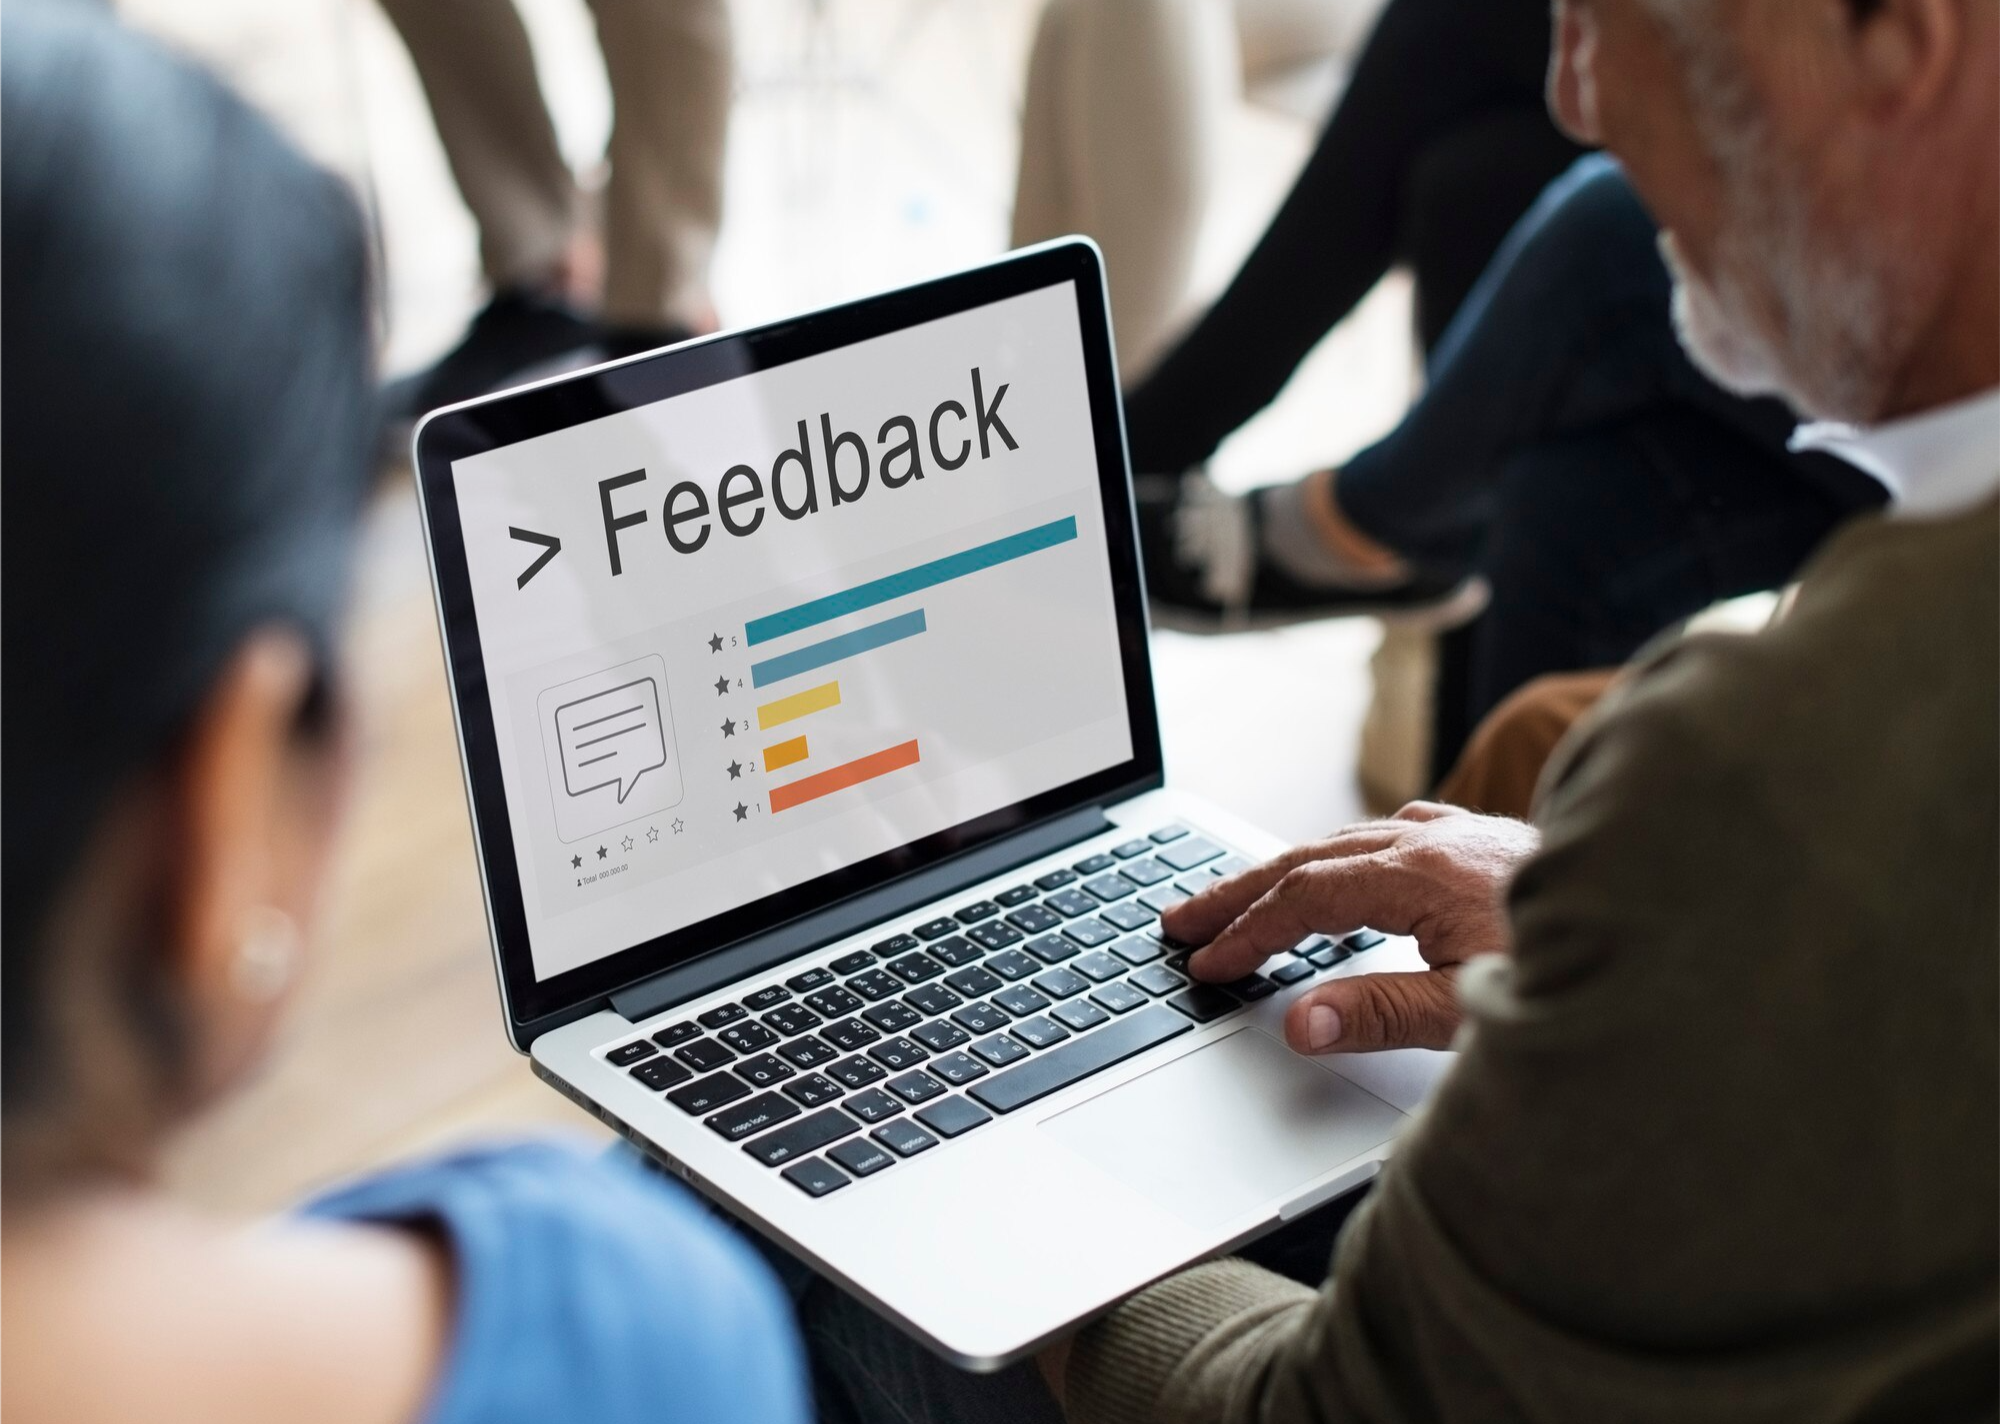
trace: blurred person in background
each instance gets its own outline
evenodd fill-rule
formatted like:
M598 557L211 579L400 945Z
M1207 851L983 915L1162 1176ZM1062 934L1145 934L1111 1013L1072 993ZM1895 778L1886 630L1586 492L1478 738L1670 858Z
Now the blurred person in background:
M338 660L339 616L369 476L374 402L362 227L350 197L212 79L120 28L95 6L13 3L0 19L0 297L3 301L5 808L0 1247L5 1416L11 1421L392 1424L629 1424L726 1419L805 1424L804 1378L784 1297L754 1253L664 1179L556 1144L471 1151L352 1182L283 1221L220 1220L172 1201L156 1179L163 1148L195 1115L240 1091L271 1047L303 968L353 751Z

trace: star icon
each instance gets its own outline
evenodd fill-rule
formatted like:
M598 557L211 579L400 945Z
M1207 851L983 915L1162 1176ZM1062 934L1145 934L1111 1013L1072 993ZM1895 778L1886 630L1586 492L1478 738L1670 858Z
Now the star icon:
M597 849L596 853L599 860L604 860L607 856L607 847L600 845Z
M718 695L725 695L729 689L729 681L727 676L719 677L715 684Z
M647 840L649 844L657 843L659 836L659 832L657 827L649 827L647 831Z
M708 641L712 654L721 652L723 645L723 640L720 634L714 634Z
M580 869L582 862L580 854L572 856L572 869Z
M622 849L628 853L634 848L634 840L629 834L622 838Z
M685 825L684 821L677 817L671 824L673 832L677 836L683 833Z
M736 729L736 725L733 720L726 720L721 726L722 735L726 738L733 737Z
M749 809L744 803L738 802L734 809L734 815L737 822L746 821L748 815Z
M742 771L742 764L738 761L733 760L727 769L731 780L739 779Z

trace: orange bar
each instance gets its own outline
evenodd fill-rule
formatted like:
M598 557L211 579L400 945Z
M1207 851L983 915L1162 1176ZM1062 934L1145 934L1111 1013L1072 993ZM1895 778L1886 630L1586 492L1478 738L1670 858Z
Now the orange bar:
M912 740L773 789L770 793L770 805L774 814L918 763L920 759L918 741Z
M767 772L776 771L805 760L808 755L807 738L799 736L766 747L764 767Z

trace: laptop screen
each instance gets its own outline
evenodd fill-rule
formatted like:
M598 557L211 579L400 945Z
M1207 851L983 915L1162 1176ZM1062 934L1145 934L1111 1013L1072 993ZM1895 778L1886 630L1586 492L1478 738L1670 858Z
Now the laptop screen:
M1135 760L1102 476L1101 411L1094 421L1077 282L1068 279L772 364L450 460L450 473L483 689L533 978L542 982L666 936L699 953L700 926Z

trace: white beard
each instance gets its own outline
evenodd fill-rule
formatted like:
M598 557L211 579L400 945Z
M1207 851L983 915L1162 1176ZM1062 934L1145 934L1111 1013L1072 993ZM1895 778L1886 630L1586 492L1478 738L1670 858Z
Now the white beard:
M1673 281L1671 313L1676 335L1695 366L1718 385L1736 395L1748 397L1789 392L1775 353L1743 316L1744 302L1728 300L1695 272L1682 255L1673 233L1664 231L1659 236L1659 248Z

